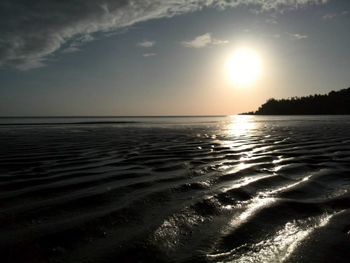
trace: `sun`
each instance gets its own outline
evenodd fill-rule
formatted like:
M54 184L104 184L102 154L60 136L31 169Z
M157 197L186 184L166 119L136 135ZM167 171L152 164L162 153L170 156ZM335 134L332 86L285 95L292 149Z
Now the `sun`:
M247 48L240 48L235 51L228 59L226 65L226 69L228 77L230 82L236 86L245 87L253 84L257 80L260 75L261 71L261 60L258 54L254 50Z

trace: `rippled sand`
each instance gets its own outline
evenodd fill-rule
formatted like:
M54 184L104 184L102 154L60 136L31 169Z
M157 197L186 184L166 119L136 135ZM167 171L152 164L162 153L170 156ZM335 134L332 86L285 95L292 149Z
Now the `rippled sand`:
M5 125L0 127L0 262L350 262L350 117L256 117L238 116L214 121L167 123L115 123L74 125Z

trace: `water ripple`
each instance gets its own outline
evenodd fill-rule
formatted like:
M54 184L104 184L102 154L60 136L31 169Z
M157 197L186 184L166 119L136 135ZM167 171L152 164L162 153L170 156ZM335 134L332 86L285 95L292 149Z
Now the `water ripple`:
M350 119L346 117L315 117L315 121L307 117L249 117L239 116L207 122L158 125L132 123L68 125L0 126L0 242L1 262L264 262L334 262L347 262L350 253L346 245L350 240Z

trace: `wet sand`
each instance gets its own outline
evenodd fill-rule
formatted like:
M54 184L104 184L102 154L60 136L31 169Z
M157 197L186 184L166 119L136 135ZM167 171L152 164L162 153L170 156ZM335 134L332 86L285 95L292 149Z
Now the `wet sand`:
M0 262L350 262L350 117L259 117L239 116L230 118L187 120L176 122L142 122L66 124L27 125L0 125Z

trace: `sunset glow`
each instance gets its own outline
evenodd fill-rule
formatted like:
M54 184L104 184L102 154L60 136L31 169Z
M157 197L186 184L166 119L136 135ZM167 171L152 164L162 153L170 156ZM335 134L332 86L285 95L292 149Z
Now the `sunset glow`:
M228 59L226 66L226 69L228 76L229 81L236 86L243 87L251 85L256 82L261 73L261 68L262 68L260 56L253 50L246 48L240 48L233 53Z

